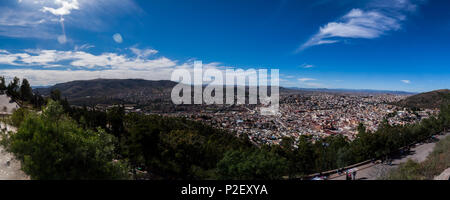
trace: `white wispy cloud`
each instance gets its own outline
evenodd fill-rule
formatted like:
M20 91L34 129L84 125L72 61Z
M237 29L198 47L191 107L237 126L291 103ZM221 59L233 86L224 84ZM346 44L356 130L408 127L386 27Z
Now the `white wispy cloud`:
M295 79L296 77L292 75L287 75L281 74L279 75L287 79Z
M318 81L318 80L314 78L300 78L296 79L300 82L300 87L318 88L326 87L321 83L316 82Z
M53 14L54 15L58 16L62 16L70 14L72 10L78 10L79 8L79 4L78 0L56 0L54 1L56 5L60 6L59 8L55 8L44 6L42 9L43 12L48 12Z
M51 85L64 82L76 80L87 80L101 78L110 78L119 79L134 78L152 80L170 80L173 70L178 69L185 69L193 74L193 69L194 63L191 59L181 63L177 61L161 56L155 55L158 50L144 49L140 49L132 47L135 51L153 55L151 59L145 57L135 56L128 56L128 54L122 54L107 52L99 54L94 54L81 50L66 51L33 49L23 50L19 52L12 52L0 49L0 65L12 66L8 69L0 69L0 74L10 79L16 76L22 78L26 78L30 81L32 85ZM223 71L227 69L234 69L233 67L223 66L220 62L203 63L203 70L214 69Z
M72 10L77 10L79 9L79 5L78 0L56 0L54 1L56 5L60 6L59 8L55 8L49 7L44 6L41 11L44 12L48 12L56 16L60 16L59 22L61 25L62 31L62 35L58 36L57 40L60 44L64 44L68 41L66 33L64 21L65 21L64 16L70 14Z
M113 39L116 43L120 43L119 44L123 42L123 38L121 34L117 33L113 35Z
M316 66L309 64L304 64L299 67L306 69L313 68Z
M88 44L84 44L80 46L76 45L75 44L74 50L76 51L87 50L95 47L94 45Z
M77 80L89 80L101 78L112 79L124 79L131 78L135 79L158 80L168 80L173 69L167 68L154 71L148 71L144 72L140 71L127 70L111 69L98 71L82 70L72 70L68 69L62 70L52 70L38 69L27 68L21 69L0 70L0 74L1 74L7 78L10 79L14 77L27 78L33 86L40 86L53 85L59 83Z
M310 78L299 78L298 81L302 82L315 81L318 79Z
M3 36L15 38L32 38L49 39L56 38L58 34L57 34L55 29L47 26L51 19L47 17L41 12L37 11L33 11L29 9L16 9L5 7L0 7L0 36Z
M314 88L318 88L325 87L323 84L317 83L305 83L306 86Z
M157 50L148 48L149 49L139 49L135 47L131 47L130 49L136 56L140 58L143 57L147 57L151 55L157 54L158 52Z
M20 66L58 66L62 62L69 62L70 65L65 66L80 69L93 69L98 68L107 69L105 68L112 69L146 70L176 66L176 62L165 57L160 57L153 59L137 58L127 57L129 56L115 53L103 53L99 55L95 55L84 51L69 51L47 50L27 50L22 53L9 53L9 52L0 54L0 64L6 64Z
M402 80L400 81L406 84L411 84L411 81L409 80Z
M416 10L418 4L423 3L423 0L394 0L392 1L382 0L370 1L366 9L357 8L353 9L336 21L327 23L327 24L321 27L317 34L314 35L306 42L297 49L298 52L310 47L319 45L336 43L341 41L342 38L357 38L370 39L377 38L391 31L396 31L402 28L402 22L406 20L407 14Z

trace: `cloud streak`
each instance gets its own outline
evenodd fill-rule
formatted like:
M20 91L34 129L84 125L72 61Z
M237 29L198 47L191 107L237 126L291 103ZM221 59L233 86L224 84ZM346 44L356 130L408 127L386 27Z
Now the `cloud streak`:
M130 49L137 57L142 58L149 57L147 56L153 55L158 53L158 51L154 49L141 49L143 50L133 47L130 48Z
M309 64L304 64L299 67L306 69L314 68L316 66Z
M60 44L64 44L67 42L67 38L64 21L64 16L70 14L72 10L77 10L79 9L79 5L78 0L70 0L72 1L66 0L54 0L55 4L61 6L61 7L55 9L55 8L48 7L44 6L42 9L42 12L48 12L56 16L60 17L59 23L60 21L62 31L62 35L58 36L57 40Z
M413 12L417 9L417 4L418 4L424 1L396 0L392 1L380 0L378 1L373 1L369 4L367 9L354 8L336 21L328 23L320 28L319 31L297 49L296 52L302 51L310 47L320 45L337 43L345 38L354 39L358 38L365 39L372 39L380 37L392 31L399 31L402 27L402 22L406 20L407 14Z
M409 80L402 80L400 81L406 84L411 84L411 81Z
M301 82L315 81L317 79L309 78L299 78L298 80Z

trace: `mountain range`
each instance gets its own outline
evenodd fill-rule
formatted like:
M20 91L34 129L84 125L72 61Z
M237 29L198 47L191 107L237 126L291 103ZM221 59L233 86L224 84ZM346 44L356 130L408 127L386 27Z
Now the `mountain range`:
M99 104L122 103L138 103L142 101L148 102L161 100L170 99L171 90L177 83L170 81L152 81L137 79L97 79L93 80L74 81L65 83L57 84L53 86L44 88L35 88L34 91L40 93L41 95L48 96L52 90L58 89L63 97L68 99L70 103L77 105L86 104Z
M58 89L61 93L63 97L68 99L71 104L78 105L103 104L124 103L143 103L147 104L153 102L170 102L170 97L172 89L178 83L170 81L154 81L138 79L97 79L91 80L75 81L57 84L53 86L34 88L34 91L40 93L41 95L48 96L52 90ZM381 94L412 95L398 104L405 106L427 107L434 107L444 101L440 98L448 97L449 90L434 91L429 93L419 94L401 91L371 90L357 89L353 90L349 89L333 89L319 88L315 89L305 88L288 88L280 87L280 94L304 94L323 93L346 94L373 95ZM436 101L430 104L429 101Z

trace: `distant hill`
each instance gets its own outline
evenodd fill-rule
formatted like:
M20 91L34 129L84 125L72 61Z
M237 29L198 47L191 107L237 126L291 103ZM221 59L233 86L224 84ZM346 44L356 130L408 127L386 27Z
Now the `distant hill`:
M399 105L408 107L423 108L427 108L431 109L440 108L441 105L445 103L450 103L450 90L446 89L442 90L438 90L425 93L418 94L413 96L411 96L399 102Z
M137 79L94 79L96 80L75 81L59 84L45 88L37 88L33 91L41 93L41 95L48 96L52 90L56 89L60 90L63 97L68 99L70 103L77 105L106 103L138 103L142 101L148 102L161 100L170 99L171 91L172 89L177 83L170 81L153 81Z
M138 79L97 79L93 80L74 81L47 87L37 87L33 90L44 96L49 96L52 90L58 89L61 93L63 98L67 98L71 104L78 105L112 104L119 103L144 104L165 102L171 104L171 95L172 89L179 83L164 80L162 81L154 81ZM280 88L280 93L299 93L300 91L293 90L284 88Z
M316 92L333 93L352 94L385 94L404 95L413 95L418 93L407 92L403 91L380 90L362 89L336 89L318 88L289 88L287 89L305 91Z
M93 80L74 81L47 87L37 87L33 90L45 96L49 96L52 90L57 89L61 92L63 97L68 99L71 104L78 105L111 104L121 103L144 104L165 102L166 103L171 104L171 92L173 88L177 83L175 82L163 80L164 81L153 81L138 79L97 79ZM393 91L359 90L337 89L315 89L293 88L286 88L280 87L280 93L285 95L294 94L301 94L305 95L319 93L355 94L390 94L411 95L412 93Z

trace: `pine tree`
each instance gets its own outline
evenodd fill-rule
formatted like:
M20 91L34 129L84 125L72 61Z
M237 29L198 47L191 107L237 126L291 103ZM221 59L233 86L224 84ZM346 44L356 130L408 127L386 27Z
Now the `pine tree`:
M16 77L15 77L11 83L10 81L10 83L7 87L7 94L12 98L15 100L17 100L18 99L20 95L19 94L19 87L20 79Z
M33 94L32 89L27 79L23 79L22 84L20 88L20 92L21 100L27 102L29 102L33 100Z
M3 94L6 89L7 89L5 79L4 77L0 77L0 94Z

